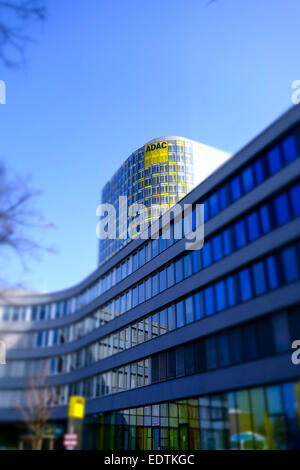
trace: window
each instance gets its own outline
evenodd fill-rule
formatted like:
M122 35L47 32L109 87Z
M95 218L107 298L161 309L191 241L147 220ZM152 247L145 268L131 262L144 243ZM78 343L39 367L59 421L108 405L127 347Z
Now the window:
M292 246L282 251L283 269L284 267L285 282L291 282L297 280L299 277L299 271L297 255L296 250L294 246Z
M209 199L210 213L211 217L215 216L219 211L219 197L218 193L214 193Z
M174 265L172 264L167 267L167 282L168 288L174 285Z
M253 189L254 187L254 180L253 176L252 167L249 167L242 172L242 178L244 193L246 193Z
M144 283L140 283L142 284L139 284L138 289L139 303L145 302L144 301Z
M208 370L216 368L218 364L217 363L217 350L216 339L213 335L212 337L206 338L205 342L206 360L207 368Z
M265 275L264 266L263 262L259 262L252 267L254 283L254 288L256 296L257 295L259 295L267 291L266 280Z
M242 247L246 245L247 242L246 235L245 221L243 220L242 220L234 224L235 237L237 249Z
M296 185L290 189L289 194L290 192L290 197L293 215L295 217L300 215L300 184L298 184Z
M211 243L212 242L208 241L204 243L202 250L203 263L203 267L206 267L211 264L212 261L211 256Z
M241 301L245 301L251 298L252 296L252 288L251 281L250 272L249 268L245 269L239 273L240 288L241 296Z
M172 306L168 308L168 329L171 330L172 330L176 328L175 313L174 306Z
M231 357L231 361L233 364L237 364L243 361L242 346L242 342L241 329L239 328L235 328L231 330L230 330L228 334L229 335L230 353Z
M277 172L281 169L282 165L280 153L280 150L278 146L275 147L267 153L267 154L269 169L271 175Z
M263 233L265 234L271 231L271 224L269 206L267 205L265 205L261 207L259 211L260 213L261 224Z
M133 263L132 270L135 271L136 271L138 267L138 256L136 252L133 256L133 260L132 265ZM117 281L118 283L118 280Z
M268 277L269 289L274 289L278 287L279 285L277 266L277 261L275 257L276 256L271 256L267 258L266 262Z
M242 327L243 342L244 348L245 360L253 360L258 358L257 340L256 336L255 327L253 324L249 324Z
M160 292L161 292L166 289L166 270L163 270L159 272L159 276Z
M215 262L222 258L223 254L222 253L222 242L221 235L216 235L212 240L213 255L214 261Z
M159 274L154 274L156 275L152 276L152 296L154 296L158 294L159 292L158 275Z
M183 264L182 259L179 259L179 260L175 262L175 277L176 283L181 282L183 279Z
M215 305L213 288L212 286L207 288L204 291L205 307L206 315L208 316L214 313L215 311Z
M191 253L190 253L186 255L183 260L184 264L184 278L190 277L193 274L192 269L192 257Z
M283 153L283 157L286 164L292 161L296 158L297 158L297 150L295 136L291 135L289 136L283 140L282 145Z
M184 303L185 302L181 301L176 304L176 327L178 328L184 326Z
M219 191L220 209L223 210L228 206L228 196L227 187L225 186L219 190Z
M275 198L274 203L275 210L277 223L279 225L281 225L289 221L291 217L289 207L287 195L286 193L285 193Z
M229 348L228 337L227 333L224 332L217 335L218 359L218 364L220 367L224 367L230 364L230 355Z
M249 242L253 241L260 237L260 230L258 214L257 212L253 212L253 213L247 216L247 223Z
M199 272L200 268L200 250L195 250L193 251L192 252L192 259L193 269L193 273L195 273Z
M186 321L187 325L188 324L194 321L194 309L193 302L193 298L192 296L185 299Z
M216 297L217 311L220 311L225 309L227 305L226 298L225 281L221 281L216 284Z
M138 291L137 287L134 287L132 290L132 306L135 307L138 303Z
M226 279L228 298L228 305L230 306L234 306L237 302L237 293L235 277L233 276L231 276Z
M158 255L158 239L154 239L153 241L152 239L152 258L153 258Z
M199 320L203 315L202 316L201 300L200 293L196 293L194 296L195 312L195 320Z
M232 230L233 229L229 228L225 230L224 231L222 235L223 239L224 251L225 256L229 255L233 250L233 243Z
M241 184L239 175L234 178L234 179L230 181L230 186L232 203L239 199L242 195Z
M254 163L254 167L256 182L258 184L260 184L266 179L267 175L266 167L264 158L261 158Z

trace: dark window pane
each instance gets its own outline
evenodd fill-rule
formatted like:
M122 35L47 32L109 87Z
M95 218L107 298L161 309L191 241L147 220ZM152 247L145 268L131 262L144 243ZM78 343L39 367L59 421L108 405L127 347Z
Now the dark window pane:
M228 298L228 305L230 306L234 306L237 302L237 290L236 281L234 276L231 276L226 279L227 290Z
M299 277L299 269L296 250L294 246L292 246L282 251L282 258L285 278L285 282L291 282L297 280Z
M245 269L239 273L240 288L241 296L241 301L245 301L251 298L253 294L252 293L252 288L251 281L250 270L251 269L247 268Z
M176 304L176 327L178 328L184 326L185 323L184 318L184 303L185 302L181 301Z
M234 229L235 234L236 246L238 248L240 248L246 245L247 242L246 235L245 221L243 220L240 221L236 223L235 222Z
M253 213L247 216L247 223L249 242L253 241L260 237L260 230L258 214L257 212L253 212Z
M220 208L221 210L225 209L228 205L228 196L227 187L225 186L219 190L219 196Z
M208 242L205 242L202 249L203 265L203 267L206 267L211 264L212 260L211 259L211 244L208 240Z
M204 290L205 308L206 315L210 315L214 313L215 311L215 303L214 298L213 287L209 287Z
M232 201L233 202L239 199L242 195L241 184L239 175L232 180L230 182L231 197Z
M269 170L271 175L275 173L281 169L282 165L280 153L280 150L278 146L275 147L267 153L268 162L269 166Z
M227 305L226 298L225 281L221 281L216 284L216 295L217 311L220 311L225 309Z
M275 212L276 216L277 224L281 225L289 221L291 217L289 207L287 195L286 193L285 193L275 198L274 203Z
M284 139L282 143L283 154L284 160L286 164L297 158L297 151L296 140L294 135L291 135Z
M231 361L233 364L237 364L243 362L242 344L241 329L239 328L234 328L233 330L229 331L229 340L231 357Z
M184 262L184 278L190 277L193 274L192 269L192 255L190 252L189 254L185 256L183 260Z
M222 258L222 242L221 235L217 235L212 239L213 257L215 262Z
M224 231L222 235L223 237L224 253L226 256L230 254L233 250L233 238L232 229L230 228Z
M177 348L176 349L176 377L182 376L185 374L184 357L184 346L182 346Z
M192 253L192 259L193 269L193 273L196 273L200 271L200 261L201 251L199 250L194 250Z
M254 167L256 182L256 184L260 184L266 179L267 175L266 173L265 162L264 158L261 158L254 163Z
M209 199L210 216L212 217L218 213L219 211L219 200L218 193L214 193Z
M269 207L268 205L265 205L260 208L260 215L262 230L264 234L270 232L271 228L271 223Z
M217 349L216 340L215 336L211 336L213 337L206 338L205 343L206 359L207 369L215 369L217 366L218 357L217 356Z
M194 344L192 343L193 344L189 344L185 345L185 374L187 375L191 375L195 373L196 371Z
M157 239L153 239L151 244L152 246L152 258L153 258L158 255L158 241Z
M186 319L186 323L188 324L194 321L194 311L193 298L192 296L185 299L185 307Z
M273 337L272 324L271 319L265 318L260 320L257 324L257 328L258 348L260 357L265 357L270 356L274 354L274 346Z
M289 191L292 209L293 215L295 217L300 215L300 184L298 184L293 187Z
M253 189L254 187L254 181L252 167L249 167L242 172L242 178L244 193L246 193Z
M160 291L161 292L166 289L166 270L162 270L164 271L160 271L159 275Z
M184 260L180 259L179 260L175 262L175 279L176 283L181 282L183 279L183 261Z
M256 296L257 295L259 295L267 291L266 280L263 262L259 262L252 267L254 283L254 288Z
M176 350L174 349L167 352L167 377L170 378L175 378L176 376Z
M154 296L158 294L159 292L159 283L158 274L157 274L153 276L152 277L152 296Z
M230 359L229 346L228 337L227 333L224 332L218 335L217 336L218 357L218 364L221 368L230 364Z
M200 293L196 293L194 296L195 314L195 320L199 320L203 315L202 316L201 300Z
M257 340L255 328L253 324L249 324L242 327L242 334L243 338L244 352L245 360L253 360L258 358L258 355Z
M167 267L167 281L168 287L172 287L170 286L174 285L174 265L172 264Z
M278 287L279 285L278 273L277 266L277 261L275 257L276 256L269 256L266 261L268 278L269 287L270 289L274 289Z

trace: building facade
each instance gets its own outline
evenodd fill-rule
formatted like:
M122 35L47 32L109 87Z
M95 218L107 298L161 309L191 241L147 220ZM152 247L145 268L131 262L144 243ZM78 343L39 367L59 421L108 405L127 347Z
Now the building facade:
M116 210L116 237L109 239L103 239L99 241L99 265L108 260L131 240L127 236L128 225L133 224L134 217L130 215L130 210L134 211L135 204L143 205L144 209L139 218L141 222L137 228L137 232L143 232L145 228L160 216L163 212L167 211L217 168L229 158L229 154L209 146L179 136L164 136L150 141L144 146L132 153L104 187L102 193L101 202L113 205ZM126 205L119 200L119 196L127 196ZM119 216L122 209L125 213L125 217Z
M1 338L7 346L7 365L0 367L0 446L15 446L20 420L19 403L24 405L28 376L40 376L47 367L47 382L55 397L50 420L64 429L69 395L83 395L86 399L84 449L194 450L199 449L300 449L300 366L292 362L292 342L300 338L300 106L294 106L182 199L178 204L205 204L205 241L202 250L185 251L185 239L171 239L133 240L78 285L59 293L14 297L13 304L6 303L1 310ZM187 235L189 225L183 219L183 232Z

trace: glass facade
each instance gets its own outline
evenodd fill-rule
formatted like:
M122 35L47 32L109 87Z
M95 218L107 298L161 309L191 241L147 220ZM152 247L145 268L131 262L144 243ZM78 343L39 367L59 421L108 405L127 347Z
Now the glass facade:
M258 150L255 143L253 152L241 152L216 172L208 182L195 188L189 196L193 206L191 214L170 226L170 239L164 240L160 231L157 238L133 243L118 254L118 261L102 265L87 279L76 287L62 294L39 295L0 306L0 336L7 344L7 365L0 367L0 423L0 439L6 416L25 403L24 378L41 376L45 370L59 421L66 420L69 395L82 395L87 399L86 434L85 448L177 450L212 449L299 449L299 366L291 365L292 341L300 339L300 174L299 170L300 140L299 123L278 134L274 131L270 140ZM188 140L165 139L152 142L156 147L148 153L146 146L134 153L112 179L119 177L120 184L110 182L104 191L106 201L114 203L120 194L127 195L131 203L142 201L150 210L158 203L167 209L185 194L177 188L186 185L194 150ZM184 237L196 228L196 204L204 204L206 227L204 246L201 250L188 251L177 235L181 230ZM104 251L104 259L110 258L119 248L108 241ZM237 367L241 371L235 385L230 385ZM266 374L255 373L270 364ZM254 371L248 376L241 372L245 369ZM168 147L156 148L164 141ZM135 400L141 406L132 408ZM101 408L109 411L99 415Z
M127 409L102 414L87 424L87 433L91 433L90 443L93 449L118 450L179 450L183 451L194 450L276 450L299 449L300 445L299 423L300 403L300 381L238 390L224 393L202 396Z

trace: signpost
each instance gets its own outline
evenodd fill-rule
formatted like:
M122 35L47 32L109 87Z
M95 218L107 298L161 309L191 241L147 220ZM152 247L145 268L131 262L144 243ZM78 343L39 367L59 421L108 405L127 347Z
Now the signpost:
M67 450L72 450L76 447L78 446L78 434L74 433L66 433L68 434L64 434L63 442L64 448L65 446Z
M68 421L67 432L64 436L64 446L70 450L77 449L75 450L80 450L82 445L82 439L83 421L85 413L85 399L80 396L70 396L69 400L68 415Z

